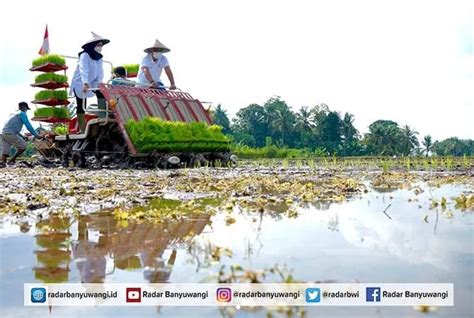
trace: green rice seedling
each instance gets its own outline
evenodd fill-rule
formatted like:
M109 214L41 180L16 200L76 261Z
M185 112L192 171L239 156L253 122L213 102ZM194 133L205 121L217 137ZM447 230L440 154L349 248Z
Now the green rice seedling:
M139 64L125 64L123 66L126 70L128 75L129 74L137 74L139 70Z
M70 116L68 109L65 107L43 107L41 108L37 108L34 113L34 116L43 118L46 117L51 117L63 119L69 118Z
M164 121L158 118L146 118L138 122L131 120L126 124L126 128L135 146L142 152L147 153L155 150L168 152L175 151L226 151L230 150L230 142L229 138L222 134L222 127L214 125L208 126L203 123L191 123Z
M68 81L68 79L66 75L62 75L53 73L43 73L45 74L41 74L35 77L35 83L42 83L52 81L58 83L67 83Z
M326 158L323 158L323 165L326 169L328 166L328 162Z
M35 67L43 65L47 63L50 63L55 64L60 66L65 65L65 58L62 57L62 56L54 54L48 54L35 59L32 62L32 66Z
M314 160L312 159L311 159L307 161L308 167L311 169L313 169L315 166Z
M445 167L444 159L443 158L439 158L437 166L437 168L441 168Z
M426 171L430 170L429 169L429 161L426 157L424 160L423 158L423 166Z
M195 160L194 168L201 168L202 166L201 160L197 160L196 162Z
M454 167L454 161L452 157L447 157L446 160L446 167L449 171L450 170Z
M406 157L405 162L406 168L408 172L411 168L411 162L410 157Z
M467 168L465 169L469 168L469 161L466 154L464 154L463 157L463 164L464 168Z
M69 131L67 126L62 124L60 124L55 126L54 131L57 135L67 135Z
M388 172L389 170L390 172L391 164L389 160L386 160L380 159L380 163L384 173Z
M283 160L282 158L282 166L283 168L287 168L289 167L289 163L288 159L284 158Z
M418 171L420 166L419 160L418 158L414 158L413 163L415 170Z
M63 100L67 100L67 91L65 90L44 90L35 94L35 100L45 100L52 99Z
M303 167L302 160L296 159L296 166L299 170L300 169Z

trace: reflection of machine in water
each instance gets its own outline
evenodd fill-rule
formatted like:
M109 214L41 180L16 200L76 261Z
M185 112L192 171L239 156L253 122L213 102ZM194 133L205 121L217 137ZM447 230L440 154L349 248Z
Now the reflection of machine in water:
M78 221L78 240L72 243L73 256L80 272L82 282L93 283L103 282L105 278L108 257L114 260L112 273L116 269L129 270L144 268L144 278L151 283L167 282L177 255L177 251L182 245L186 246L195 235L199 235L210 221L210 215L198 215L191 219L178 222L171 222L156 224L151 224L145 221L129 223L126 227L119 227L117 222L111 214L106 215L102 213L85 216L80 216ZM167 261L163 259L164 253L167 248L173 249ZM89 239L94 233L100 235L96 243Z
M38 248L35 252L37 261L39 266L34 266L35 278L46 283L59 283L68 281L69 273L70 254L69 241L71 234L69 231L70 227L70 218L65 218L54 216L49 219L42 220L36 224L38 234L35 235L36 241Z

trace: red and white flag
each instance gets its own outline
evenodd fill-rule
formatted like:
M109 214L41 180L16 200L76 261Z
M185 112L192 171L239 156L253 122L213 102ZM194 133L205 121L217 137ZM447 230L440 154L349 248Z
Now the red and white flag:
M42 47L40 49L38 53L41 55L44 55L49 53L49 45L48 30L48 26L46 25Z

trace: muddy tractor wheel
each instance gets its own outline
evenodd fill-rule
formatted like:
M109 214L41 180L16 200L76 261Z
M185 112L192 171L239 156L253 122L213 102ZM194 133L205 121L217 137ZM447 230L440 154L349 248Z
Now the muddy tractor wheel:
M195 153L190 155L187 166L190 168L194 168L201 167L205 166L209 164L208 160L201 154L199 153Z
M72 154L71 159L75 167L84 168L86 164L86 160L84 155L78 152L76 152Z
M221 161L222 167L237 167L238 163L238 157L235 155L228 152L223 153L219 154L219 157Z

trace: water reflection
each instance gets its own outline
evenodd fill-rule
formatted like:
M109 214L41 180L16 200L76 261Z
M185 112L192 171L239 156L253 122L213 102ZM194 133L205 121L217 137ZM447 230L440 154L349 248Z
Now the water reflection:
M71 253L69 243L69 238L71 237L70 228L70 217L64 218L55 216L48 219L42 220L36 224L36 229L38 234L35 235L36 243L38 247L34 252L36 256L37 266L33 267L36 279L46 283L59 283L68 281L70 269L69 266L71 258Z
M14 316L17 309L26 310L15 295L23 293L23 282L33 282L33 276L41 282L207 282L228 281L233 278L250 280L263 278L253 274L266 273L265 282L284 281L288 276L279 275L274 269L276 265L286 266L296 280L332 282L453 282L456 287L457 306L440 309L439 316L462 316L472 311L472 280L466 279L474 274L472 264L473 214L456 209L453 199L471 188L445 185L439 188L399 189L386 196L373 190L349 201L333 203L321 201L305 204L266 201L262 212L250 202L212 216L212 229L209 215L197 213L185 221L172 221L154 224L155 220L119 221L108 211L75 218L53 216L31 227L26 223L15 223L14 231L6 227L3 232L16 234L4 238L3 247L10 257L3 257L1 267L2 281L6 282L6 290L14 290L3 298L9 307L6 315ZM168 317L187 316L218 316L217 310L210 308L194 309L162 307L162 315ZM142 307L140 311L131 312L132 309L88 308L86 313L123 314L122 310L129 316L156 316L156 308ZM349 316L341 309L317 307L308 309L308 318L314 315L329 316L338 312L340 316ZM413 316L412 308L380 309L380 316ZM378 316L372 308L357 308L352 316L364 317ZM433 198L440 202L443 197L447 198L446 208L440 205L432 209ZM29 250L23 254L11 252L11 246ZM248 316L264 317L266 312L262 311ZM453 216L445 214L445 210L452 210ZM227 223L229 214L235 222ZM240 310L236 316L247 315ZM68 311L73 317L75 308ZM229 275L232 267L236 275ZM297 213L289 214L292 209Z
M189 243L195 236L200 234L209 223L210 215L196 215L191 219L183 221L154 224L142 222L129 222L125 227L117 222L111 214L103 213L79 216L76 222L71 223L69 218L52 217L41 221L36 224L38 233L35 237L37 246L35 252L38 264L33 269L36 279L46 283L57 283L75 280L69 278L70 264L74 261L82 283L103 283L108 275L113 275L116 269L125 270L135 270L143 268L143 278L150 283L161 283L168 282L179 249ZM165 260L164 253L168 248L172 249L170 254ZM72 236L71 232L77 232L76 238L71 240Z
M98 229L99 233L99 237L97 242L95 242L89 238L89 232L88 225L92 226L93 218L88 216L80 216L78 222L78 235L77 240L72 243L73 258L75 259L78 270L79 270L82 283L103 283L106 273L106 256L109 252L108 247L109 236L108 233L108 229Z

